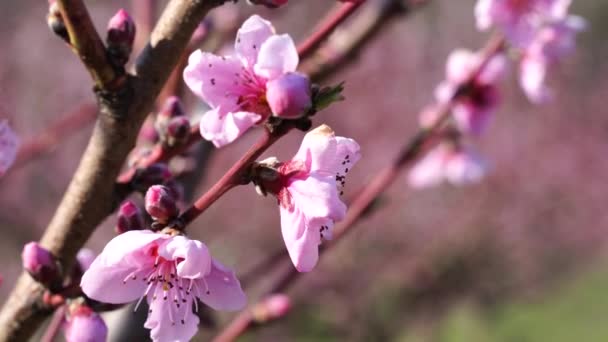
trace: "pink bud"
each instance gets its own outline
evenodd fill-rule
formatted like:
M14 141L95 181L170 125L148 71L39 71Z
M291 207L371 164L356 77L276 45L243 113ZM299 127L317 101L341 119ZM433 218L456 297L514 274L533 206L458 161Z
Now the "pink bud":
M178 211L175 198L172 191L168 187L161 185L154 185L147 190L145 197L145 207L147 212L156 220L162 223L167 223L170 219L174 218L178 215Z
M183 116L173 118L169 121L166 134L165 141L168 146L173 146L181 144L188 140L190 133L190 124L189 119Z
M159 117L168 118L172 118L185 115L184 109L180 99L176 96L169 96L165 101L162 108L158 114Z
M280 117L290 119L297 118L305 115L307 110L311 107L311 86L309 78L305 74L295 73L288 73L278 78L267 83L266 97L269 105L274 115Z
M105 323L99 314L93 311L89 307L82 305L72 311L64 326L64 334L67 342L106 342L108 330Z
M108 47L108 51L114 62L121 66L125 64L128 59L132 49L136 31L135 23L128 13L124 9L120 9L110 20L108 23L106 40Z
M255 321L261 323L270 321L281 318L288 314L291 308L291 300L287 295L283 294L275 294L265 299L254 307L252 311Z
M118 211L118 215L115 230L117 234L121 234L127 231L143 229L145 224L143 214L139 207L135 203L131 201L125 201L120 207Z
M147 191L150 186L157 184L163 184L170 180L173 176L167 165L163 163L156 163L146 167L138 170L134 176L131 185L138 191L143 192Z
M48 287L52 287L62 280L59 268L52 254L46 249L36 242L29 242L24 247L22 253L22 260L23 268L35 279L39 282Z

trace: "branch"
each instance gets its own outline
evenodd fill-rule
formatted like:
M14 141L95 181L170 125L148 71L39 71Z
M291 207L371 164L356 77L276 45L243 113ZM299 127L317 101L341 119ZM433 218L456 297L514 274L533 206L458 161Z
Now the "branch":
M87 9L82 0L57 0L57 4L68 33L70 46L74 52L81 60L91 75L96 86L100 89L115 89L120 85L116 82L120 77L111 65L107 57L105 47L92 22Z
M69 269L78 251L105 217L111 213L114 206L114 182L129 152L133 148L138 131L153 105L155 99L186 46L194 29L211 8L222 5L223 0L194 0L188 1L172 0L168 4L153 32L149 43L135 62L135 75L130 77L116 89L106 88L97 93L100 109L100 113L88 145L72 180L55 214L41 239L42 245L53 253L61 262L64 269ZM51 310L40 302L43 288L28 275L23 273L0 313L0 341L18 341L27 340ZM78 22L89 15L76 5L81 1L62 1L64 20ZM104 72L94 71L93 80L103 84L111 78ZM79 26L73 24L69 36L78 41L82 35L78 31ZM78 52L90 51L90 45L78 45ZM90 59L84 62L88 67L98 65Z
M349 206L346 217L334 227L332 242L321 246L319 253L325 252L342 240L345 236L366 213L380 195L396 180L400 173L420 157L431 145L436 132L447 122L450 117L451 111L456 101L463 91L456 91L449 102L442 104L436 109L438 118L431 127L421 130L402 147L394 161L378 173L358 194ZM233 341L255 325L253 318L249 310L243 310L212 342L226 342ZM288 253L284 252L282 259L284 266L279 276L272 284L265 297L275 293L283 292L298 279L301 274L288 261ZM465 89L485 67L490 59L504 49L504 41L502 37L496 36L489 41L482 51L482 61L463 84L459 85L461 89Z
M301 59L308 57L312 53L329 37L332 32L363 4L365 0L362 1L348 2L341 4L337 4L335 10L319 23L314 31L315 32L297 47L298 53Z

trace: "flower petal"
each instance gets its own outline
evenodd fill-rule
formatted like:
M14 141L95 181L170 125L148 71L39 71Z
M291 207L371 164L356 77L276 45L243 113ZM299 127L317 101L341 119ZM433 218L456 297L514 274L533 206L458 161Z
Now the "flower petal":
M211 272L203 279L198 282L202 284L202 289L205 289L205 284L208 291L203 291L198 295L202 302L216 310L241 310L246 304L246 297L242 289L240 284L233 271L227 268L213 258L211 266Z
M479 57L474 53L465 49L456 49L449 56L446 65L446 70L447 80L455 87L468 80L479 61Z
M450 154L450 151L446 146L440 145L430 151L420 160L413 166L408 175L408 181L411 186L417 188L423 188L438 185L444 180L444 171L445 163Z
M496 55L488 61L479 74L477 78L479 83L488 85L496 82L500 80L504 74L507 66L507 58L502 54L498 54L500 55Z
M307 220L304 214L297 208L291 211L280 206L281 225L281 229L284 241L290 257L296 269L300 272L308 272L312 270L317 263L319 256L318 247L321 242L321 236L319 230L315 231L307 226Z
M159 248L158 252L160 256L168 260L178 260L177 271L177 275L184 278L193 279L202 278L210 272L211 266L211 256L209 251L205 245L201 242L196 240L191 240L184 236L176 236L170 239Z
M139 298L144 294L147 284L139 279L126 281L132 273L139 269L134 266L129 267L111 266L104 264L102 259L97 258L91 265L82 277L80 286L85 294L89 297L100 302L116 304L127 303L135 300Z
M483 178L486 173L487 167L482 158L477 154L468 150L464 150L451 157L445 167L445 175L447 180L454 185L466 185L479 182Z
M210 106L214 108L219 107L223 107L227 111L237 110L238 106L237 103L240 95L247 93L243 86L241 81L242 65L239 60L228 57L222 57L197 50L190 55L188 62L183 74L185 83L196 95L200 97Z
M211 141L218 148L228 144L232 142L242 135L246 131L257 123L261 118L261 116L255 113L247 112L234 112L222 113L222 108L216 108L205 113L200 122L200 127L201 135L207 140Z
M281 35L276 35L269 38L265 41L261 47L257 62L254 67L255 73L268 79L274 79L288 72L295 72L299 62L299 56L295 45L291 37L286 34Z
M191 340L198 330L199 317L192 312L192 300L189 300L178 308L170 308L166 306L172 305L172 301L164 301L157 300L153 301L149 301L150 312L144 325L144 327L151 330L150 336L153 341L168 342L186 342Z
M258 54L263 43L269 38L275 34L274 26L268 21L257 15L253 15L244 22L237 33L235 45L235 51L244 64L251 68L254 66L258 58Z
M311 173L306 179L294 179L288 186L294 205L301 210L308 220L315 218L329 218L336 221L340 221L344 218L346 211L346 205L341 201L334 176L328 176Z
M548 101L551 97L551 91L544 85L547 69L547 61L543 58L525 58L520 62L520 84L525 93L532 102L537 103L542 103Z

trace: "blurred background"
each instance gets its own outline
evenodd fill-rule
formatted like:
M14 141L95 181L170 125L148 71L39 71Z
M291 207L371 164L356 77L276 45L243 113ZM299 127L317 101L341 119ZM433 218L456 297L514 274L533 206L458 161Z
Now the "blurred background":
M608 93L608 2L596 0L575 0L571 12L585 17L590 28L579 36L577 52L551 74L549 82L557 94L554 101L542 107L529 103L517 85L517 65L511 64L509 75L502 83L503 101L486 135L473 141L492 166L487 178L478 185L463 187L444 186L423 190L410 189L404 173L383 196L376 210L366 217L344 241L324 255L316 270L301 277L290 291L295 309L284 319L248 334L244 341L573 341L607 341L608 335L608 221L606 179L608 168L608 111L604 103ZM345 196L347 201L395 156L400 146L417 131L418 112L433 101L433 89L444 77L444 64L449 53L456 48L480 49L490 35L475 30L472 0L430 0L428 5L387 23L356 57L323 83L345 82L346 100L315 116L314 124L327 123L339 134L358 140L364 157L349 175ZM88 74L64 43L48 30L45 18L48 8L46 0L0 1L0 41L0 117L7 117L25 142L38 136L70 110L94 101ZM92 122L69 130L53 150L20 165L0 181L0 250L1 266L0 305L4 302L21 269L19 256L24 243L40 238L77 165L92 128ZM284 248L275 199L259 197L250 185L230 191L189 228L190 235L209 245L215 257L242 274ZM273 20L279 33L289 33L300 42L334 4L327 0L292 0L287 6L275 11L244 5L227 5L213 13L218 25L237 25L253 11ZM186 194L201 194L258 138L255 130L233 144L213 153L203 167L192 172L194 179L186 182ZM107 21L120 7L131 8L123 1L86 1L99 31L104 32ZM264 155L288 159L296 152L304 133L293 132ZM98 253L115 234L113 216L89 240L88 246ZM245 290L252 301L268 286L263 272L258 282ZM200 101L187 94L188 112L194 116L204 110ZM219 313L215 326L220 327L233 315ZM202 328L199 339L206 340L217 328Z

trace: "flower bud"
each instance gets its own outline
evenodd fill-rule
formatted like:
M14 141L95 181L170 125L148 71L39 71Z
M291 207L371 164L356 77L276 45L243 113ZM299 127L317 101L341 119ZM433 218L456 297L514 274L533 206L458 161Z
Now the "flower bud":
M159 141L159 136L156 130L155 125L155 121L149 116L144 123L141 128L138 136L138 140L145 144L154 144Z
M22 260L23 268L37 281L49 288L56 286L57 284L61 282L61 273L58 265L55 260L54 256L46 249L36 242L29 242L24 247L22 253Z
M172 119L177 118L175 117L185 116L185 112L179 97L175 96L171 96L165 100L163 106L156 116L155 127L157 132L161 138L166 136L168 127Z
M66 321L64 328L64 334L67 342L80 342L84 341L89 342L105 342L107 338L108 329L100 315L87 306L79 305L78 307L71 309L71 313Z
M132 50L134 40L136 31L135 23L128 13L124 9L120 9L110 20L108 23L106 41L110 57L117 66L123 66L127 62Z
M161 185L154 185L147 190L145 197L145 209L154 219L162 223L168 223L170 219L174 218L178 215L178 211L175 198L172 190L165 186Z
M69 44L69 34L66 27L60 12L58 5L55 0L49 3L49 12L47 15L47 24L51 31L61 38Z
M309 78L305 74L295 73L288 73L278 78L267 83L266 97L269 105L274 115L283 118L292 119L302 117L311 106L311 86Z
M143 229L145 225L144 220L143 214L139 207L135 203L131 201L124 201L121 205L118 211L117 224L116 222L115 230L117 234L121 234L127 231Z
M254 320L259 323L267 322L281 318L288 314L291 309L291 300L287 295L283 294L276 294L267 298L257 305L253 310Z
M147 191L150 186L157 184L163 184L170 180L173 176L167 165L163 163L156 163L144 168L142 168L137 170L134 176L131 185L138 191L143 192Z
M173 118L169 121L166 132L166 136L163 137L165 142L167 146L173 146L177 145L182 144L188 140L190 133L190 124L189 119L183 116Z

